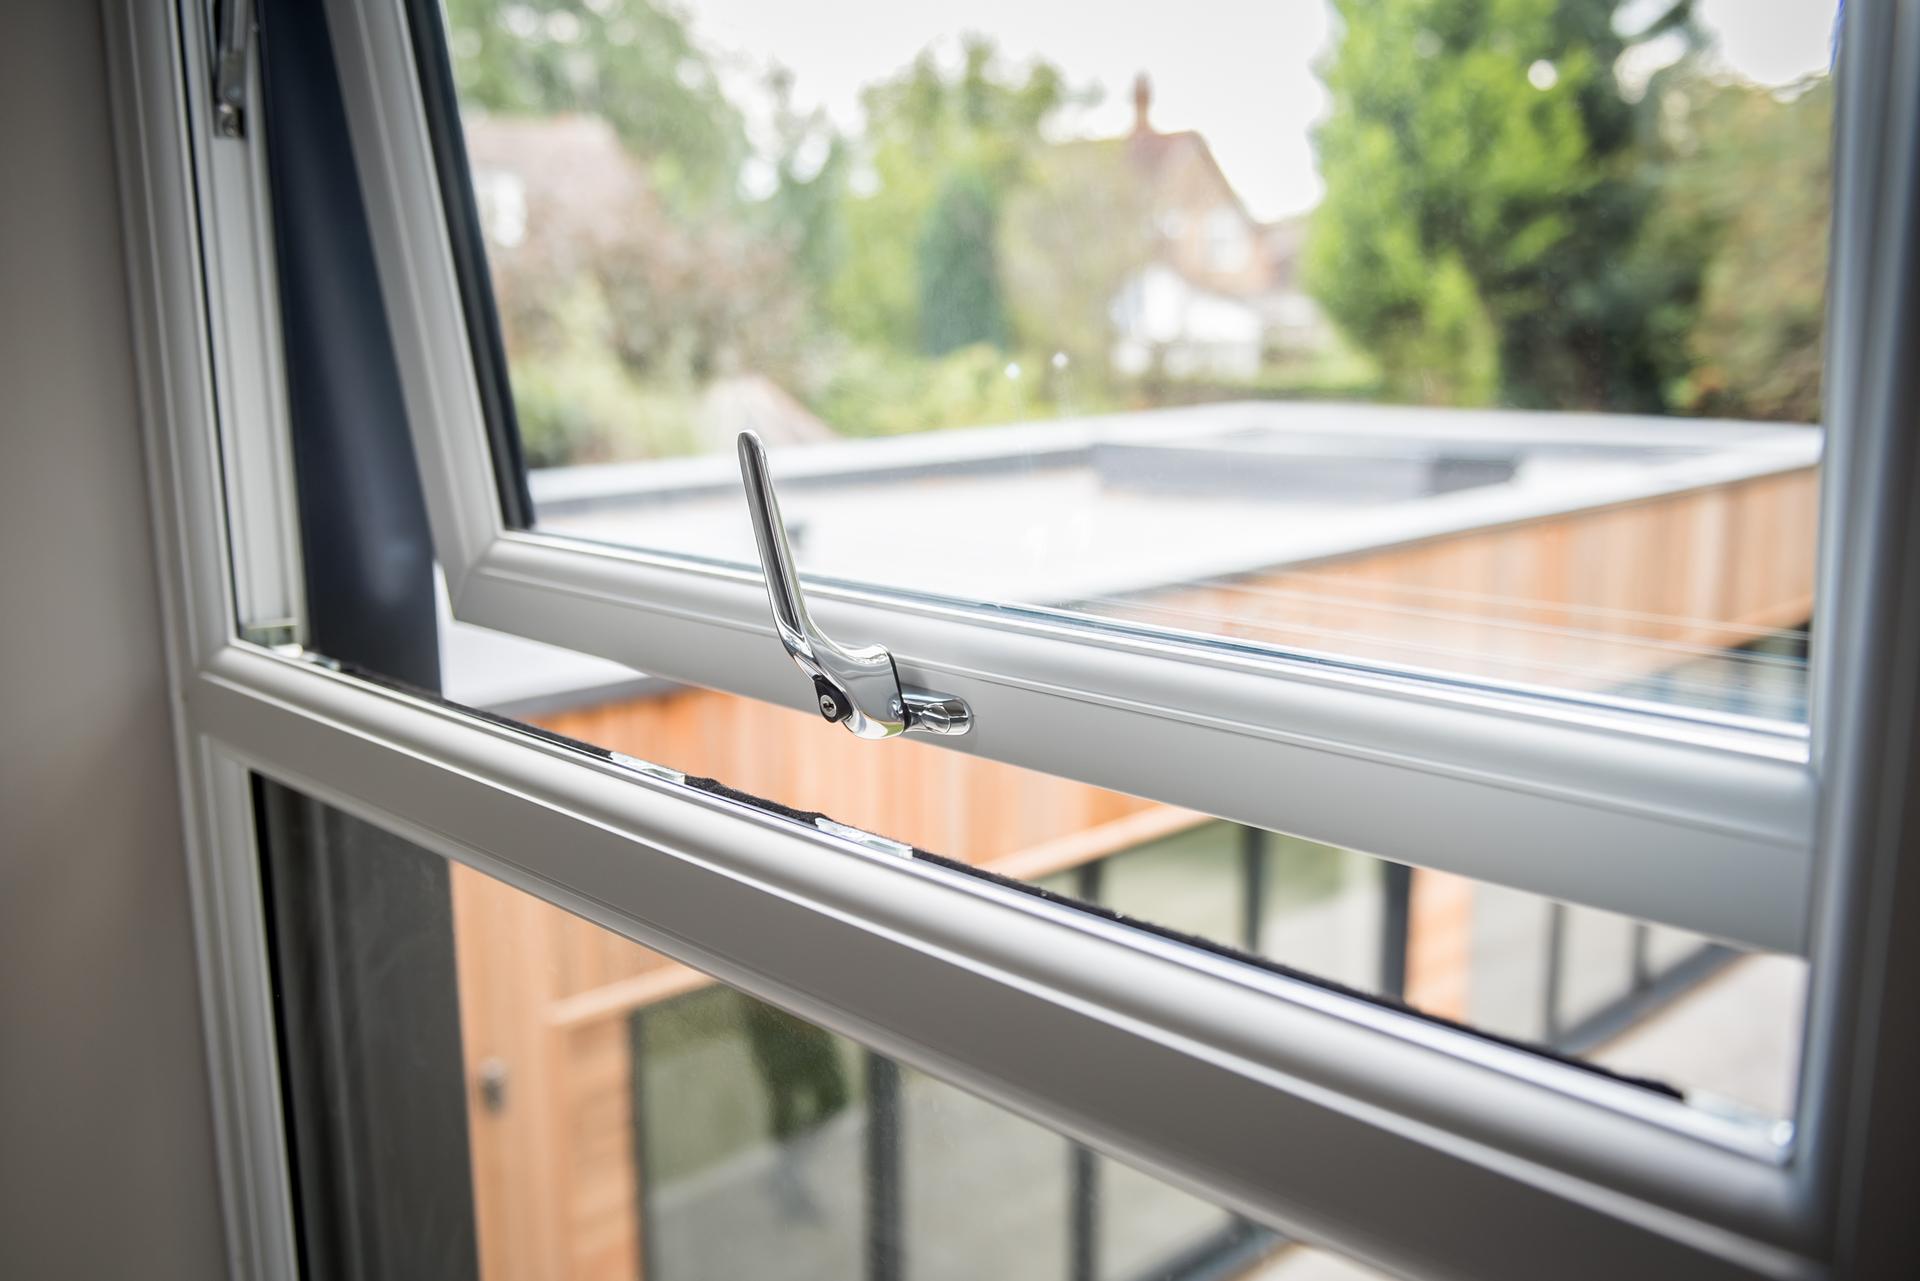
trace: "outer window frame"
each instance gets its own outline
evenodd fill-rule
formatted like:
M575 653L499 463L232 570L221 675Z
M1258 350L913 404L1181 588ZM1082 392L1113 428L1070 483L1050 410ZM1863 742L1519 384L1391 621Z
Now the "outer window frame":
M1806 954L1817 794L1807 735L1729 721L1640 713L1571 700L1505 697L1468 686L1182 644L1048 618L969 609L826 582L810 589L816 617L833 634L887 643L905 680L964 696L977 714L973 732L939 745L1366 852L1682 928L1751 947ZM467 222L469 196L444 193L402 0L333 0L330 17L438 555L457 619L611 659L652 674L809 711L812 692L775 643L759 572L603 546L512 527L502 514L490 427L474 356L449 227Z
M1909 439L1920 392L1909 356L1920 308L1913 215L1920 184L1920 11L1899 0L1855 7L1843 166L1850 174L1836 265L1835 395L1848 429L1832 455L1823 553L1828 571L1813 762L1822 780L1806 1103L1791 1152L1744 1151L1712 1124L1624 1085L1340 999L990 886L888 857L602 760L239 639L221 447L238 407L215 378L207 320L225 301L209 288L192 130L210 99L179 12L126 0L107 7L143 421L149 458L230 1254L235 1276L294 1276L290 1209L247 770L256 770L692 964L1258 1218L1393 1268L1445 1276L1874 1276L1911 1263L1914 1130L1920 1035L1909 1016L1920 990L1920 816L1904 803L1913 775L1920 642L1920 521L1908 499L1920 481L1920 448ZM990 1015L961 1037L940 1014L957 1007ZM1155 1081L1166 1107L1138 1108L1139 1082Z

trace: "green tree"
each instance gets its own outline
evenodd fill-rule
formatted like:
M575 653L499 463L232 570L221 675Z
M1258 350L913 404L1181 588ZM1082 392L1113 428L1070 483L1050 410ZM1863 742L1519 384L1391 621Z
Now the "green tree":
M920 342L924 353L936 356L980 342L1004 348L1008 337L1005 310L1001 296L996 203L993 193L978 173L962 171L943 187L927 217L917 248L918 309Z
M449 0L450 45L463 108L485 114L469 125L476 143L484 137L522 163L524 228L514 244L492 246L490 264L510 354L516 406L527 453L539 465L685 453L702 443L698 409L711 382L749 371L792 381L813 319L802 280L830 219L801 217L809 199L817 212L838 173L806 172L799 153L821 121L792 111L789 85L775 77L777 191L758 204L744 198L741 180L749 149L742 119L678 13L662 0ZM540 165L559 146L576 148L571 165Z
M447 0L448 25L460 95L471 106L503 114L546 115L575 112L601 115L611 123L631 151L648 165L651 184L670 200L695 205L733 200L748 148L741 117L723 91L711 61L693 41L683 19L668 5L649 0L590 3L572 0Z
M1616 29L1623 0L1334 0L1344 31L1324 74L1334 107L1316 137L1327 194L1315 217L1307 255L1308 285L1346 333L1379 362L1393 392L1426 401L1651 411L1663 408L1668 388L1685 368L1685 342L1704 250L1678 236L1653 255L1641 243L1657 191L1645 169L1634 105L1621 94L1613 68L1629 43ZM1655 29L1687 26L1684 0Z
M1006 291L1015 327L1025 344L1047 354L1064 353L1077 375L1105 381L1114 343L1113 306L1126 281L1153 257L1155 244L1148 193L1128 159L1125 143L1108 140L1068 144L1053 148L1035 163L1032 176L1007 198L1000 248Z
M1074 100L1057 69L1042 61L1018 70L1004 65L991 42L974 36L963 43L960 67L948 72L932 52L924 52L900 74L871 86L862 94L866 137L841 215L846 252L827 292L827 311L837 328L856 341L910 349L947 350L968 340L951 341L944 312L957 311L952 330L998 342L1007 336L1000 281L988 286L981 274L995 257L1003 200L1027 175L1045 124ZM948 285L966 290L964 308L941 292Z
M765 87L772 104L772 143L770 159L775 187L759 211L759 221L771 235L788 242L796 272L817 294L822 293L846 260L847 240L842 211L851 158L849 142L835 129L823 108L801 111L793 103L793 75L778 65L765 77Z
M1699 312L1687 344L1695 365L1678 388L1678 403L1693 412L1726 417L1819 422L1830 207L1831 84L1824 76L1777 92L1693 75L1664 88L1662 112L1670 158L1664 185L1665 207L1676 220L1705 219L1715 232Z

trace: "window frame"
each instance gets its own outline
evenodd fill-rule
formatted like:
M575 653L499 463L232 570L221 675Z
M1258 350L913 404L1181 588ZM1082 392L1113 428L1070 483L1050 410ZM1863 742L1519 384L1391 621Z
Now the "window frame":
M1896 3L1855 6L1843 165L1856 179L1839 213L1834 350L1838 435L1829 463L1812 764L1823 781L1804 1101L1792 1151L1742 1151L1725 1130L1631 1087L1219 959L981 882L902 861L614 763L239 638L222 435L244 411L215 377L209 320L223 305L202 255L205 197L189 132L210 101L191 35L197 11L112 0L106 6L142 420L150 472L224 1206L234 1275L297 1275L249 777L254 770L557 904L1250 1215L1388 1267L1436 1275L1896 1276L1915 1232L1909 1208L1920 1035L1908 1014L1920 994L1920 817L1905 803L1913 771L1919 643L1920 519L1911 510L1920 450L1904 438L1920 401L1909 336L1920 329L1920 277L1913 214L1920 197L1920 12ZM1138 1082L1155 1081L1158 1107L1137 1107ZM989 1014L956 1033L951 1009Z

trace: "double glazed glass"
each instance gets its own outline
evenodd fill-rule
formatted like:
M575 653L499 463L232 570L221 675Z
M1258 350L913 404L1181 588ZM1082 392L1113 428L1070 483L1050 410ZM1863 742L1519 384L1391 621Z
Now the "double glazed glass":
M1562 21L1551 4L1493 16L1474 5L1195 6L1090 15L1081 6L865 4L832 24L745 0L664 5L452 3L448 35L477 215L537 530L707 561L755 562L730 451L741 429L766 438L800 568L811 577L1248 650L1787 725L1805 721L1806 627L1812 612L1828 178L1830 2L1791 0L1653 19L1624 4Z

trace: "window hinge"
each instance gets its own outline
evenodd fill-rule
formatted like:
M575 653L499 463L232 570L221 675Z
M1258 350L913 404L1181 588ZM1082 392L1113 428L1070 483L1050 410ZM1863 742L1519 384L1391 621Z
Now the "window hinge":
M744 431L737 441L743 478L777 635L790 657L814 682L818 711L827 721L841 723L860 738L880 739L911 731L947 736L966 734L971 727L972 712L962 699L900 683L891 653L882 646L847 648L824 634L810 618L770 477L764 446L752 431Z
M214 82L214 112L215 130L219 137L238 139L245 137L245 115L249 56L253 25L251 0L217 0L215 19Z

